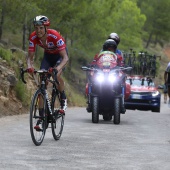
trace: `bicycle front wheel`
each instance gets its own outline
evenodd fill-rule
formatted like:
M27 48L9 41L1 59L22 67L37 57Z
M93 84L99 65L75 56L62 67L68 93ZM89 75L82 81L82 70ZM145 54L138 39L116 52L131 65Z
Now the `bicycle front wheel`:
M41 144L43 141L45 134L46 130L47 118L45 112L46 114L46 101L44 96L41 91L42 90L37 90L34 95L32 99L30 110L30 131L33 143L37 146L41 145ZM41 113L40 111L41 108Z
M53 94L52 100L52 104L53 118L54 118L51 124L53 137L55 140L59 140L62 134L63 129L64 125L64 121L65 115L61 113L57 110L54 111L54 109L58 102L59 102L58 97L56 94Z

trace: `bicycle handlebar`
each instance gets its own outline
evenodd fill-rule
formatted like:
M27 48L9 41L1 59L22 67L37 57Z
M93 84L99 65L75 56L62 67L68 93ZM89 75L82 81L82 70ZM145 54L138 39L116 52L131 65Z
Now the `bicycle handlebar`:
M24 74L27 73L28 73L28 69L23 69L21 66L20 71L20 75L23 82L24 83L26 84L27 83L24 78ZM47 70L34 70L33 74L34 72L34 74L39 73L47 74L51 74L51 71ZM57 79L57 76L56 76L58 72L56 69L52 69L52 73L54 76L54 80L58 85L59 83Z

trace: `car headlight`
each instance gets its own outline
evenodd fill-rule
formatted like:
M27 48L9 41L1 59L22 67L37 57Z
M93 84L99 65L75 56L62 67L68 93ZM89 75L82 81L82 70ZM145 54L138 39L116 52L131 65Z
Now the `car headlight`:
M154 97L160 94L159 93L158 91L154 92L152 94L153 98Z
M99 72L96 76L96 81L100 82L100 83L104 81L104 74L100 73Z

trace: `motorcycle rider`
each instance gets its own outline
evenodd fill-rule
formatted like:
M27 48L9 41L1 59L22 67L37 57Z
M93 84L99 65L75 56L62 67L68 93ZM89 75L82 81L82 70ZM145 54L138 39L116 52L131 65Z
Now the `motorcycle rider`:
M118 54L116 54L117 45L118 44L114 41L116 40L110 39L108 39L104 42L102 50L101 49L101 53L103 51L110 51L114 53L117 55L117 60L119 66L119 59ZM91 61L91 65L94 65L94 67L96 63L96 59L97 59L99 54L96 54L92 62Z
M122 66L121 62L122 60L122 59L121 55L120 55L118 54L120 51L120 54L121 54L121 51L119 49L117 53L116 51L117 51L117 45L116 41L112 39L107 39L109 40L106 40L103 46L103 51L110 51L116 54L117 56L117 58L118 66ZM125 113L125 110L124 105L122 105L121 110L122 113ZM125 91L125 86L126 88L125 84L122 88L123 91L121 92L124 93ZM123 100L122 103L124 103L124 98L121 99ZM118 43L118 40L117 41Z
M101 51L110 51L114 53L116 53L117 47L117 44L115 40L111 39L107 39L104 43L103 46L103 50ZM117 58L118 60L120 59L118 58ZM117 55L118 54L116 54L116 55Z
M123 57L123 52L122 54L121 50L117 49L117 47L120 42L120 38L117 33L113 33L115 32L111 33L108 37L108 38L105 42L105 44L107 40L114 40L115 41L117 45L116 44L116 49L113 51L111 52L113 52L117 55L118 59L117 63L118 61L118 66L124 66ZM95 61L97 56L99 55L97 53L94 58L94 62ZM100 50L103 51L104 51L104 49Z

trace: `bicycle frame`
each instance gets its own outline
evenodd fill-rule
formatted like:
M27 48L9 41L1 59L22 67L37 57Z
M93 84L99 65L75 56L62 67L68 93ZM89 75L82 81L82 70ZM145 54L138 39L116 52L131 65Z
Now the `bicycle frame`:
M58 98L60 102L59 93L59 92L57 88L57 84L59 84L56 77L57 73L55 69L53 69L51 73L51 70L50 72L46 70L37 70L39 71L34 70L34 74L39 74L40 78L40 84L38 84L38 88L34 94L31 101L30 112L30 130L33 143L37 146L41 145L43 141L45 134L46 130L48 127L49 123L51 123L51 127L54 140L59 140L61 136L63 130L64 122L64 118L65 114L60 114L59 110L55 109L54 108L55 104L57 104L56 100L58 96ZM48 82L52 83L52 85L51 102L47 91L47 86ZM24 79L24 73L28 72L28 70L23 70L23 68L21 68L21 76L22 80L26 85L26 81ZM50 79L49 74L51 74L53 78L54 79Z

